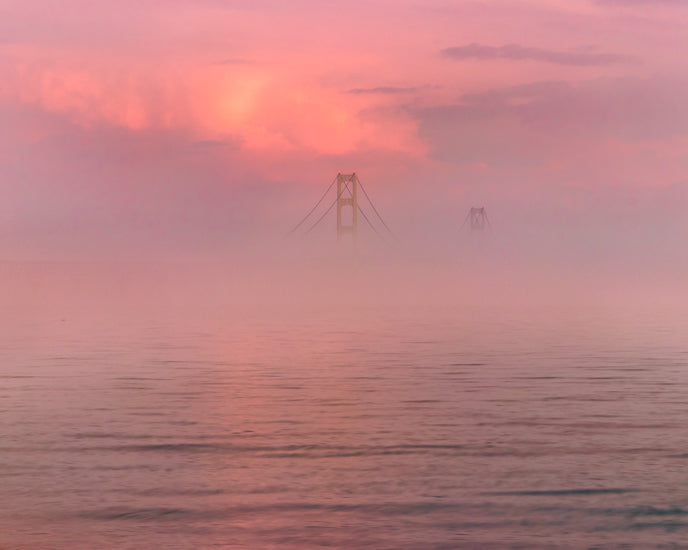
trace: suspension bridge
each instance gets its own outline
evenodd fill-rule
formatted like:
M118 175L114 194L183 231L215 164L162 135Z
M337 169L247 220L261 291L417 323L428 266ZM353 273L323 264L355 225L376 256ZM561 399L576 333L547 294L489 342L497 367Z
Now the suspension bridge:
M378 211L356 173L348 174L338 173L320 198L299 222L288 232L287 236L298 233L308 235L325 220L332 210L336 207L336 222L337 240L340 241L346 235L350 235L354 243L358 240L359 214L378 237L387 245L398 242L396 237ZM491 228L485 207L471 207L460 229L469 224L471 232L481 232L486 228ZM323 205L328 196L332 197L334 193L334 197L323 212ZM359 200L359 188L365 200L362 204ZM364 206L373 210L367 213Z
M299 233L306 235L312 233L336 206L336 225L338 242L346 235L350 235L353 241L357 242L359 225L359 215L379 238L386 244L390 245L398 240L378 211L356 173L348 174L338 173L318 201L301 220L287 235ZM326 210L322 211L322 206L326 198L335 194ZM363 203L359 200L359 188L362 193ZM365 213L368 207L373 211ZM330 193L335 189L334 193Z

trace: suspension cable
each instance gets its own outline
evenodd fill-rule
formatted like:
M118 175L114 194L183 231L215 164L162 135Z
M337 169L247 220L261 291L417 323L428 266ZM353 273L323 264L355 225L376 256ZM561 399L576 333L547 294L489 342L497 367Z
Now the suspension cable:
M359 179L359 184L366 198L370 204L378 218L393 238L396 239L396 237L379 213L373 203L366 191L364 186Z
M295 232L312 214L318 207L329 192L332 187L337 179L337 175L335 177L324 193L315 205L297 225L285 235L288 236Z
M307 230L305 234L309 234L327 215L338 201L344 192L344 191L348 189L348 185L341 189L341 191L330 205L328 208L320 218Z
M374 232L387 246L391 246L389 243L382 235L374 226L369 219L365 213L362 209L360 205L356 205L358 206L358 210L361 214L365 220Z
M335 177L324 193L320 198L315 205L294 228L289 231L286 235L287 237L299 229L306 221L317 209L325 198L336 181L338 176ZM315 221L305 233L308 234L325 218L338 202L344 192L347 191L352 194L347 181L345 184L341 191L334 200L328 207L324 213ZM368 202L382 224L393 239L397 240L395 235L386 223L376 208L369 196L362 183L358 179L358 182ZM389 246L391 245L376 228L362 209L360 205L357 204L358 211L360 212L365 220L378 237Z
M466 224L471 214L471 212L469 211L464 220L461 226L460 225L459 231L461 231Z
M363 210L359 203L356 203L357 209L374 232L383 242L389 246L389 244L379 231L377 230ZM345 185L346 191L347 189L351 195L352 193L348 186L348 181ZM359 182L360 185L360 179Z

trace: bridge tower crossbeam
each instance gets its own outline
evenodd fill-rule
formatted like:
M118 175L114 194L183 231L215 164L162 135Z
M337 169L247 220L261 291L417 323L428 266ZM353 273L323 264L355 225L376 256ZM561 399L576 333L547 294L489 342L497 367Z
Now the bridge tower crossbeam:
M480 231L484 230L487 222L487 215L484 207L472 207L469 213L470 227L471 231Z
M359 205L358 204L358 191L359 181L355 172L351 174L337 174L337 238L339 242L343 234L351 234L355 243L357 238ZM352 206L351 224L345 223L343 219L343 211L346 206Z

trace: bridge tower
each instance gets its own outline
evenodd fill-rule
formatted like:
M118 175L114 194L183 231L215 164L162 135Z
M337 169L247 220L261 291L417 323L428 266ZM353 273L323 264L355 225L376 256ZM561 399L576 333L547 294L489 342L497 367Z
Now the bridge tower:
M351 174L337 174L337 239L340 240L342 235L348 233L352 235L354 241L356 243L358 226L358 191L359 181L355 172ZM343 221L343 211L346 206L352 206L351 224L348 224Z
M312 232L327 216L336 205L337 209L337 241L342 240L342 235L351 235L351 241L356 248L358 229L359 213L375 234L388 245L390 244L385 237L382 229L396 241L396 237L386 223L371 200L364 186L360 181L358 175L354 172L349 174L338 173L329 185L325 192L311 209L287 235L293 234L308 220L314 215L336 184L337 195L321 215L302 233L307 234ZM366 213L359 203L359 189L362 193L361 199L366 201L376 217ZM370 219L377 219L382 227L377 227ZM349 215L349 205L352 209Z
M489 223L487 218L487 214L484 207L477 208L472 206L469 212L470 227L471 231L481 231L485 229L487 223Z

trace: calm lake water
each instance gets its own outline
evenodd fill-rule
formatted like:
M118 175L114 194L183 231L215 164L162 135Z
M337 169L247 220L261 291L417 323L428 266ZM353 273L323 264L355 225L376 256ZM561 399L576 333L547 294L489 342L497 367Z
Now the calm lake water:
M129 287L126 306L106 286L91 294L60 296L60 285L35 284L16 271L0 326L0 539L1 549L188 548L312 549L595 548L688 548L688 313L680 308L564 305L354 305L350 307L268 308L196 307L168 301L156 308L139 306Z

